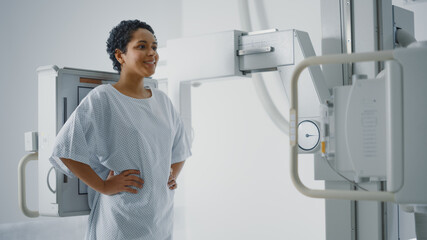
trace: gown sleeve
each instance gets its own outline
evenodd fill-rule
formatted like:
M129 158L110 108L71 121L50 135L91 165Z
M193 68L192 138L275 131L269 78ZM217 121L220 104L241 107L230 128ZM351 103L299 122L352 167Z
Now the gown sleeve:
M175 134L172 149L172 157L171 162L172 164L184 161L189 157L192 155L191 150L191 146L192 140L189 135L188 135L183 122L179 114L173 109L174 120L175 124Z
M95 168L100 164L98 159L96 156L96 129L94 124L95 122L95 112L100 108L99 104L96 104L97 101L92 98L88 95L75 110L68 119L59 132L55 140L52 155L49 160L56 169L74 179L75 176L65 165L59 158L66 158L83 163Z

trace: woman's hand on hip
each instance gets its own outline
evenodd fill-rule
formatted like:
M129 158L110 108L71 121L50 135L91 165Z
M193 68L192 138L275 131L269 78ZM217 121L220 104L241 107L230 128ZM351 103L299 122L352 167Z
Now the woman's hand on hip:
M173 190L177 188L176 177L173 173L173 169L171 167L170 171L170 175L168 181L168 186L170 190Z
M113 195L121 192L138 193L138 190L130 187L132 186L141 189L144 183L144 180L137 176L135 176L140 174L140 171L135 169L129 169L131 170L126 170L117 175L114 175L114 171L110 170L109 174L107 178L104 182L104 185L101 193L108 195Z

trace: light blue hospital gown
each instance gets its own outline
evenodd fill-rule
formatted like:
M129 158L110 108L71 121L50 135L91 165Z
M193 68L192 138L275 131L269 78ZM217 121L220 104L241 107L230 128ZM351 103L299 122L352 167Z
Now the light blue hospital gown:
M98 193L89 187L88 191L89 205L91 209L86 239L96 239L100 240L119 239L166 240L172 239L173 225L173 201L174 191L169 189L167 185L171 164L182 161L191 156L190 145L190 140L185 132L181 118L174 108L168 96L159 90L152 89L152 97L145 99L138 99L126 96L109 84L99 86L92 90L76 109L58 133L50 161L56 168L70 177L75 177L71 171L63 164L59 157L72 159L90 165L101 178L106 179L111 168L116 174L129 169L138 169L141 173L140 177L144 180L143 188L139 190L137 194L123 192L110 196Z

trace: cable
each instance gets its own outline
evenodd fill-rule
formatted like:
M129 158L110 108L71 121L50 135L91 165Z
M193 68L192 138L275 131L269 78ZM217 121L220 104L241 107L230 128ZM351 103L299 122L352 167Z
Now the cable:
M340 173L332 166L327 157L327 156L322 157L325 159L329 166L334 172L347 181L354 186L359 188L365 191L369 191L368 190L362 187L356 183L356 182L349 179Z
M252 74L252 82L259 100L267 114L271 120L284 134L289 135L289 123L287 119L283 116L277 107L267 89L264 78L261 74ZM240 21L243 29L249 31L253 31L249 7L249 0L238 0L239 7L239 11ZM263 28L267 28L268 24L266 19L265 14L258 12L258 19ZM256 9L260 10L264 9L263 5L259 3ZM259 16L263 14L263 17Z

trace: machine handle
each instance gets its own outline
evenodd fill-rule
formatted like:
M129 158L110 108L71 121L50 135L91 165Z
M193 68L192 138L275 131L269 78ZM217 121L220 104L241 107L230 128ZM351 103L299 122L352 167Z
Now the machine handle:
M38 160L38 154L37 152L35 153L28 154L22 158L19 162L18 167L18 197L19 205L22 211L27 217L34 218L39 216L39 212L37 211L32 211L28 209L26 202L26 193L25 176L25 172L26 166L28 162L34 160Z
M274 51L274 47L268 46L270 47L263 47L259 48L251 49L238 50L237 53L238 56L241 56L254 54L267 53L272 52Z
M313 65L346 63L368 61L378 61L393 60L393 51L389 50L390 51L382 51L367 53L344 54L313 57L307 58L297 65L293 73L291 81L291 98L290 121L290 158L290 162L291 178L297 190L308 197L319 198L326 198L350 200L363 200L386 201L394 201L395 197L394 192L372 192L354 191L332 190L325 190L311 189L302 183L298 171L298 133L297 129L298 117L298 83L299 77L303 70L309 66Z

